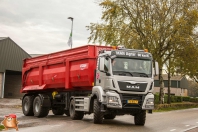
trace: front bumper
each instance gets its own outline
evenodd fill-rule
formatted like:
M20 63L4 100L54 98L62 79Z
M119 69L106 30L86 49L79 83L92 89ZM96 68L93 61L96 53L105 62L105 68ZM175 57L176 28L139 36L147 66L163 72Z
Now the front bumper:
M154 95L152 93L148 93L146 96L142 95L137 95L123 94L119 94L114 91L109 91L107 92L106 93L106 104L107 108L122 109L132 109L136 108L134 109L150 110L154 109ZM128 100L138 100L138 103L128 103Z

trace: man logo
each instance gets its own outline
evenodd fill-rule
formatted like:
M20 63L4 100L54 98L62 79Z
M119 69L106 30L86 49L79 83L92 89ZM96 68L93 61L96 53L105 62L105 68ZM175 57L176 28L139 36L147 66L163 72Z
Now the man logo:
M87 68L87 64L81 64L80 67L81 70L85 70L83 69Z
M126 88L129 89L139 89L140 87L136 85L134 86L127 85Z

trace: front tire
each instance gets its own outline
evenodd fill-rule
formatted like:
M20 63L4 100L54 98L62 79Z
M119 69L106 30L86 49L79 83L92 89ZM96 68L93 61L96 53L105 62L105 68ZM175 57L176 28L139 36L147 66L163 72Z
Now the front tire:
M34 116L39 117L46 117L47 116L49 112L49 108L42 107L41 104L41 99L38 95L34 100L33 104L33 108Z
M33 103L34 97L32 96L26 96L23 98L22 105L22 110L24 115L27 116L33 116L34 115L33 110Z
M139 125L144 126L146 119L146 110L141 110L139 113L134 116L134 119L135 125Z
M100 104L97 99L94 99L94 109L93 107L94 113L94 123L97 124L102 124L103 122L103 113L101 112L101 108Z
M80 111L76 111L75 108L75 102L73 98L70 103L70 108L69 113L70 111L70 117L74 120L80 120L84 117L84 113Z

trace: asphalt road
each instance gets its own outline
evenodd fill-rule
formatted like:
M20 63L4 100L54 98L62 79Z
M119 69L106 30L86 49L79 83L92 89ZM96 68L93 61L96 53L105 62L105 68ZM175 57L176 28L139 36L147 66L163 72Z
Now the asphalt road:
M134 123L134 117L129 115L122 116L118 116L113 120L104 120L104 124L94 124L93 121L93 115L85 115L83 119L84 120L71 120L70 117L65 116L54 116L50 111L50 114L45 118L27 117L22 114L21 108L0 108L0 121L4 120L4 116L13 113L17 115L17 118L19 122L19 132L34 132L32 131L39 132L181 132L185 131L192 132L197 132L198 130L197 125L198 127L198 108L183 110L174 111L168 112L158 112L151 114L147 114L147 117L145 126L135 126ZM14 129L10 129L6 132L12 132L17 131Z

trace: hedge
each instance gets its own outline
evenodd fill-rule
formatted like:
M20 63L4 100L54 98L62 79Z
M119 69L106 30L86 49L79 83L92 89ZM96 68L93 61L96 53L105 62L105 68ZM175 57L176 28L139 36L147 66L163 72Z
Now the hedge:
M193 102L198 103L198 98L194 98L186 96L182 97L183 96L175 96L171 95L170 99L171 97L171 103L175 103L185 101L189 102ZM155 94L154 96L154 100L155 104L159 104L159 94ZM167 103L168 97L168 95L165 95L164 98L164 103Z
M161 110L170 108L173 109L189 108L193 108L198 107L198 104L196 103L175 103L173 104L155 104L155 110Z
M198 98L190 98L189 101L192 102L198 103Z
M181 98L183 98L183 101L190 101L190 97L189 96L185 96Z

